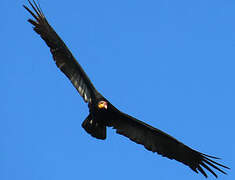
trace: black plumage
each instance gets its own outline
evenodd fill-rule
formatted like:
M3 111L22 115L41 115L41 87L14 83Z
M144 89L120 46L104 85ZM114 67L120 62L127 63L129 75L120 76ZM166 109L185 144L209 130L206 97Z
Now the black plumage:
M68 77L73 85L77 90L85 102L88 103L89 110L89 114L82 124L82 126L89 134L98 139L106 140L106 127L113 127L117 133L125 136L136 143L141 144L148 150L159 154L170 159L174 159L190 167L193 171L202 173L206 178L208 174L203 170L206 169L216 177L218 176L212 169L212 167L222 173L227 174L221 169L224 168L229 169L229 168L212 160L217 158L199 152L185 145L166 133L120 111L116 108L96 90L92 83L84 71L65 44L50 25L46 19L40 7L34 2L28 1L35 12L31 11L27 6L23 6L36 20L29 19L28 21L34 26L34 31L40 35L50 49L57 67Z

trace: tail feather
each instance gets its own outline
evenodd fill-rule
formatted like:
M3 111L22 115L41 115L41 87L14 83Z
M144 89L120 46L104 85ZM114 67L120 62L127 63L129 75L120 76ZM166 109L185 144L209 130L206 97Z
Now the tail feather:
M88 133L92 136L98 139L102 139L102 140L106 139L106 126L102 124L100 124L96 122L92 119L91 115L89 114L87 118L86 118L82 124L82 126L85 130Z

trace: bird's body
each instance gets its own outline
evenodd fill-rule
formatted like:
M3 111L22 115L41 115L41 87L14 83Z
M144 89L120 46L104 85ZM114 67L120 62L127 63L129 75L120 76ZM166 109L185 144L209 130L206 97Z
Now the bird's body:
M103 97L98 99L95 102L91 103L90 102L88 106L89 108L89 114L82 124L82 127L90 134L94 137L98 139L102 139L102 140L106 139L106 127L111 125L110 124L109 122L113 119L112 115L114 115L108 111L103 109L104 108L97 108L99 102L107 102Z
M50 25L38 5L33 1L33 3L29 2L35 13L25 6L24 7L36 20L29 19L28 21L34 26L34 31L38 33L48 46L52 54L54 60L57 66L68 78L86 103L88 103L89 113L86 119L83 121L82 126L86 131L88 133L94 137L102 140L106 139L106 128L111 127L116 130L117 133L125 136L136 143L141 144L148 150L159 154L170 159L174 159L190 167L193 171L202 173L206 178L207 175L203 168L204 168L217 177L216 173L212 171L211 167L225 174L226 174L220 167L229 169L229 168L212 160L218 158L203 154L185 145L166 133L143 122L131 116L120 111L115 107L104 97L98 92L82 68L65 44Z

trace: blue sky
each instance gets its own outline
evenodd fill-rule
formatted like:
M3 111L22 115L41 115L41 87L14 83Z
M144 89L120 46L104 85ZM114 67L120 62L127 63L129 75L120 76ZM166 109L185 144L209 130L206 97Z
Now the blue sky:
M97 89L119 109L170 134L191 147L202 152L223 158L221 162L234 169L235 163L234 123L235 112L235 2L231 0L199 0L195 1L181 0L149 0L145 1L131 0L110 1L106 0L82 0L52 1L40 0L41 6L48 20L68 46L93 82ZM106 141L100 141L93 138L82 129L81 124L88 114L87 106L66 77L57 69L45 44L32 30L31 26L26 20L31 16L22 8L22 4L28 4L26 0L13 1L1 0L0 4L1 28L1 66L0 77L1 81L0 106L0 180L57 180L100 179L104 180L113 179L156 179L167 180L171 179L192 180L204 179L203 175L198 175L182 164L147 151L142 147L115 133L112 129L108 129L108 137ZM219 174L221 179L234 179L234 173L232 169L227 176Z

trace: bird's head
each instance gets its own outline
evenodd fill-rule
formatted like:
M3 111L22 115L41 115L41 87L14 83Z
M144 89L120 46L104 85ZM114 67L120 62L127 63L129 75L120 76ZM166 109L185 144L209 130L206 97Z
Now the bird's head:
M101 101L99 101L98 104L98 108L101 109L106 109L107 111L108 106L108 102L103 100Z

